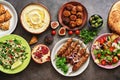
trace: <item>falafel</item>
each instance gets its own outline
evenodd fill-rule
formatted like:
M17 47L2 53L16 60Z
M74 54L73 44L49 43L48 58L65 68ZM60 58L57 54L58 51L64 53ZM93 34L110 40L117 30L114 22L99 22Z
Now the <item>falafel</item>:
M78 12L82 12L83 11L83 7L78 5L77 7L76 5L76 9Z
M81 26L83 21L81 20L83 19L78 18L80 19L76 19L76 24L77 26Z
M76 26L76 22L74 21L70 21L70 26L71 28L75 28Z
M77 16L75 15L71 15L70 18L70 20L75 21L77 18Z
M64 24L67 25L69 24L70 20L68 17L63 17L62 19Z
M71 11L74 6L71 4L67 4L66 7L67 10Z
M71 11L72 12L70 13L75 15L77 13L76 6L74 6Z
M82 20L83 16L83 13L81 12L79 12L75 15L77 15L77 18L81 18Z
M63 11L63 16L68 17L71 15L70 11L66 10Z

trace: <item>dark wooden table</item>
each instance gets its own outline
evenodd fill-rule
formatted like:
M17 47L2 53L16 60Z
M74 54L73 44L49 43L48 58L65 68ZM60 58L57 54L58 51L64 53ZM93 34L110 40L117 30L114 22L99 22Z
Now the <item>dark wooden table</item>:
M51 64L51 62L49 62L42 64L41 65L36 63L31 59L30 63L27 68L23 71L17 74L11 75L5 74L1 72L0 73L0 80L120 80L120 67L114 68L116 69L108 70L98 67L93 61L91 57L89 65L85 71L81 74L75 77L65 77L60 74L55 70ZM104 24L100 31L99 35L103 33L109 32L107 25L107 19L109 11L114 2L115 2L119 0L77 0L80 2L87 8L88 14L89 17L94 14L99 14L103 17L104 21ZM20 15L20 13L24 6L32 2L40 3L45 5L49 10L51 14L51 21L57 20L57 14L60 7L66 2L71 1L69 0L6 0L8 1L14 6L18 14L18 18ZM29 41L32 36L33 35L27 32L23 29L19 18L18 24L13 34L15 34L19 35L23 37L29 42ZM36 44L43 43L44 43L44 39L45 35L50 34L51 30L49 27L44 33L37 35L39 39L39 42ZM55 37L54 35L54 40L53 44L49 46L51 51L57 41L66 37L71 37L67 35L63 37L59 37L57 34ZM91 42L89 46L90 49L91 44ZM30 47L32 48L34 45ZM75 35L74 37L76 37ZM86 26L87 28L87 25Z

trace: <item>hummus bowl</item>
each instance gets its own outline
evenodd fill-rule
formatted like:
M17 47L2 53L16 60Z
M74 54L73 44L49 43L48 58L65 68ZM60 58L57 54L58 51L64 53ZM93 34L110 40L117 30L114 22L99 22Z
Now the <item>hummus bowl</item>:
M48 28L50 21L50 15L47 8L44 6L40 4L36 3L31 3L29 4L25 7L24 8L21 13L20 19L21 21L21 23L24 29L29 32L33 34L39 34L43 32Z

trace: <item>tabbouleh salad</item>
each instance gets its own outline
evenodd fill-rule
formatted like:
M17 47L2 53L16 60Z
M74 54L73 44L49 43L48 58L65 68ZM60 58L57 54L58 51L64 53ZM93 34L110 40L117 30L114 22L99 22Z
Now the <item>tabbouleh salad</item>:
M0 65L4 67L2 68L9 69L13 69L11 68L14 63L18 61L20 61L22 64L24 61L27 57L26 55L29 53L26 53L25 49L26 51L26 47L25 47L21 45L21 41L20 41L16 39L10 39L12 40L7 40L3 42L0 42Z

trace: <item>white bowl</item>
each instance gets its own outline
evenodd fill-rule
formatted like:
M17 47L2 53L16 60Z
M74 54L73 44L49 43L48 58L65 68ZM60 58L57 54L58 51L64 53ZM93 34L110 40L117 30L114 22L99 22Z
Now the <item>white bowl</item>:
M10 25L9 30L3 31L4 30L0 30L0 37L3 36L10 34L14 31L17 25L18 19L17 13L15 9L9 2L5 1L1 0L3 1L0 0L0 5L1 3L4 7L4 8L8 10L12 16L12 18L10 20Z

